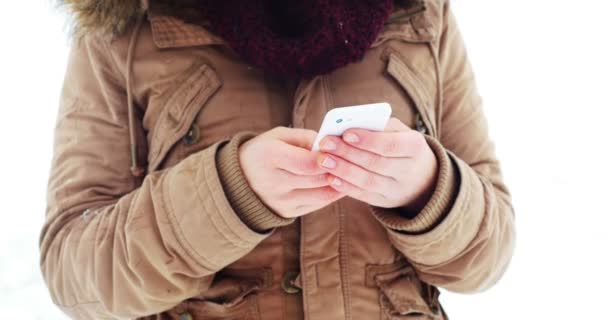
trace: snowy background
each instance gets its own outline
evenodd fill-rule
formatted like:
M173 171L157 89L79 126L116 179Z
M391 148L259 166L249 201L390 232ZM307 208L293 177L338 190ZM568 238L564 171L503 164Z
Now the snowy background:
M442 300L452 319L576 319L608 317L604 308L608 278L607 186L608 142L607 117L608 65L608 3L598 0L540 0L520 2L506 1L454 0L453 5L463 31L485 103L486 111L504 168L504 174L513 194L517 217L518 237L516 253L509 271L499 284L484 294L468 295L442 294ZM7 1L0 12L0 139L2 149L0 160L0 294L0 319L65 319L51 302L38 268L38 238L45 210L45 190L51 155L52 134L69 43L63 17L53 10L48 0Z

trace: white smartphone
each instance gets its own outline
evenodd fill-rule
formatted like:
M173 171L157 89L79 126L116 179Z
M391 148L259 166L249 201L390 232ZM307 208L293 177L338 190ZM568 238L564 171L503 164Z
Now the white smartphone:
M358 128L376 131L384 131L392 112L390 104L386 103L369 104L335 108L327 112L325 116L320 129L312 147L311 151L319 151L319 142L327 135L340 136L347 130L353 128Z

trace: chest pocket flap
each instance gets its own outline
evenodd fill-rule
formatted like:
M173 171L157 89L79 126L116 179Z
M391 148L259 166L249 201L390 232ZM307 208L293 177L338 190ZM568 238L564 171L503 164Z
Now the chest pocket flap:
M433 96L427 88L419 73L394 51L390 46L386 53L388 62L387 67L387 73L408 93L412 100L417 113L416 118L416 130L423 132L437 138L436 120L433 107L435 103Z
M197 115L206 103L221 86L221 81L214 70L206 64L202 62L197 62L184 73L175 80L175 84L168 89L170 93L165 101L159 118L152 130L150 141L150 149L148 157L148 172L152 172L158 169L166 155L175 144L186 135Z

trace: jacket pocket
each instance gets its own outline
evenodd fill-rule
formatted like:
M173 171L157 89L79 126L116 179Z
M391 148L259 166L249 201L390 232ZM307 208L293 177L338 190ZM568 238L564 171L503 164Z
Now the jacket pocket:
M148 156L148 172L152 172L158 169L165 160L168 154L180 140L189 145L199 138L192 135L200 135L200 129L196 127L195 121L196 117L207 102L220 87L222 83L215 71L205 63L200 61L195 63L186 71L175 79L174 84L167 89L158 120L150 132L149 141L150 148Z
M422 133L437 137L437 132L435 122L435 116L433 110L434 100L417 70L407 62L407 60L401 57L397 50L388 45L382 57L387 60L387 64L386 71L407 93L412 100L415 114L415 129Z
M198 296L184 302L179 308L186 309L188 313L192 315L193 319L238 319L253 320L260 319L260 314L258 306L258 291L268 288L272 285L272 270L269 268L250 268L246 269L236 268L227 268L217 273L211 287Z
M420 280L412 267L405 260L400 260L394 263L386 265L368 265L366 272L366 284L376 286L379 292L380 319L385 320L417 319L440 320L447 319L438 300L439 292L437 288L428 284L424 283Z
M257 320L261 318L258 306L257 297L253 292L260 288L254 287L248 287L245 291L234 300L225 302L220 302L204 300L188 300L181 305L186 308L187 313L191 315L191 319L207 319L211 320L230 319ZM182 311L179 315L184 315Z

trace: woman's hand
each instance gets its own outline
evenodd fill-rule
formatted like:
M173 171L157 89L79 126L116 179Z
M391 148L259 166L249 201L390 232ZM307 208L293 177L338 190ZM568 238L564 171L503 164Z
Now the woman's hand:
M388 208L403 207L417 211L421 210L428 200L434 189L437 176L437 160L422 134L408 127L396 118L391 118L384 132L376 132L360 129L352 129L345 132L342 138L333 136L325 137L321 142L321 153L316 157L320 168L324 168L330 175L329 180L331 185L334 189L351 197L365 202L371 205Z
M258 196L269 208L282 217L289 218L301 216L326 206L345 195L329 186L328 175L325 170L317 165L316 159L317 153L310 150L317 133L311 130L277 127L258 136L241 145L239 149L239 159L241 167L250 186Z

